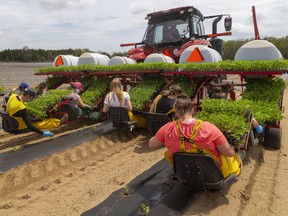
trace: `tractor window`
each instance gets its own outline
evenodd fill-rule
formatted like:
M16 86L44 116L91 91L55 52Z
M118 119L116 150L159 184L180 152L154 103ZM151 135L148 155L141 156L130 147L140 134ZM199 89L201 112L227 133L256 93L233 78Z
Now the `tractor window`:
M147 28L146 32L143 39L143 42L150 43L163 43L176 42L180 41L183 37L189 38L189 35L188 18L184 20L179 19L167 20L164 22L160 22L156 24L150 24Z
M194 15L192 19L193 25L193 34L195 34L199 36L205 35L203 24L203 23L200 18L200 17Z

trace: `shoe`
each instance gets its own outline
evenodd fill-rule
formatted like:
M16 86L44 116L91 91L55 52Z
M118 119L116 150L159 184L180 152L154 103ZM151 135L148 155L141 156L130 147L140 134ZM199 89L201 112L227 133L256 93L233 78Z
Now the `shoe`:
M60 125L67 124L68 118L68 114L64 114L61 118L60 121Z

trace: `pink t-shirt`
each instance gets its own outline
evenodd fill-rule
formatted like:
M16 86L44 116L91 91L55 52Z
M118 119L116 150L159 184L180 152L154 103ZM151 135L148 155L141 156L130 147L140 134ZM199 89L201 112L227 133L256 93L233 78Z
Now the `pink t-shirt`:
M194 142L202 149L208 150L216 156L220 163L220 154L216 148L217 145L221 145L226 144L227 140L221 131L214 125L212 123L203 121L199 128ZM180 152L180 141L175 122L170 122L165 125L159 129L155 136L156 136L157 140L165 144L169 152L172 157L175 152ZM179 120L179 125L182 132L185 137L189 139L197 121L194 121L189 124L186 124L180 121ZM193 148L189 142L184 141L186 151Z

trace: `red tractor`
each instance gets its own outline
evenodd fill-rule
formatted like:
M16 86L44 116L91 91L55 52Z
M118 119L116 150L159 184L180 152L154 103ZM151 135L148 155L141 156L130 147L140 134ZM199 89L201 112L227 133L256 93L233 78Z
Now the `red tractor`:
M173 58L178 64L180 56L183 51L190 46L195 45L206 45L216 50L221 54L222 44L222 40L216 37L218 36L231 35L232 18L228 14L216 15L204 17L199 10L191 6L187 6L163 11L155 12L147 14L148 26L144 35L142 42L137 43L123 44L119 45L122 47L127 46L135 46L129 50L127 57L131 58L139 62L143 62L148 55L152 53L162 53ZM203 21L206 19L214 19L212 26L212 34L205 34ZM224 25L226 32L222 33L217 33L217 23L221 20L223 16L225 16ZM206 38L212 38L209 40Z

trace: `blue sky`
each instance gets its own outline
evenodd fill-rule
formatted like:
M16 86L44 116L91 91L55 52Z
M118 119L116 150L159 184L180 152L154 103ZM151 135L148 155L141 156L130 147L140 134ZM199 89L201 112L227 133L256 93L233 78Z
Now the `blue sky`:
M120 47L121 43L141 42L147 23L145 17L148 13L160 10L164 10L175 7L188 6L192 5L201 11L204 16L220 14L230 14L233 20L232 36L224 37L223 40L254 38L254 33L251 7L255 5L258 22L260 37L268 36L281 37L288 35L288 19L287 15L288 7L288 0L243 0L239 1L223 0L214 1L210 0L187 1L175 0L75 0L2 0L0 7L0 50L9 49L20 49L26 46L32 49L65 49L88 48L93 51L104 51L108 52L127 51L129 47ZM206 29L206 34L211 33L212 29L210 26ZM224 24L220 22L221 26Z

